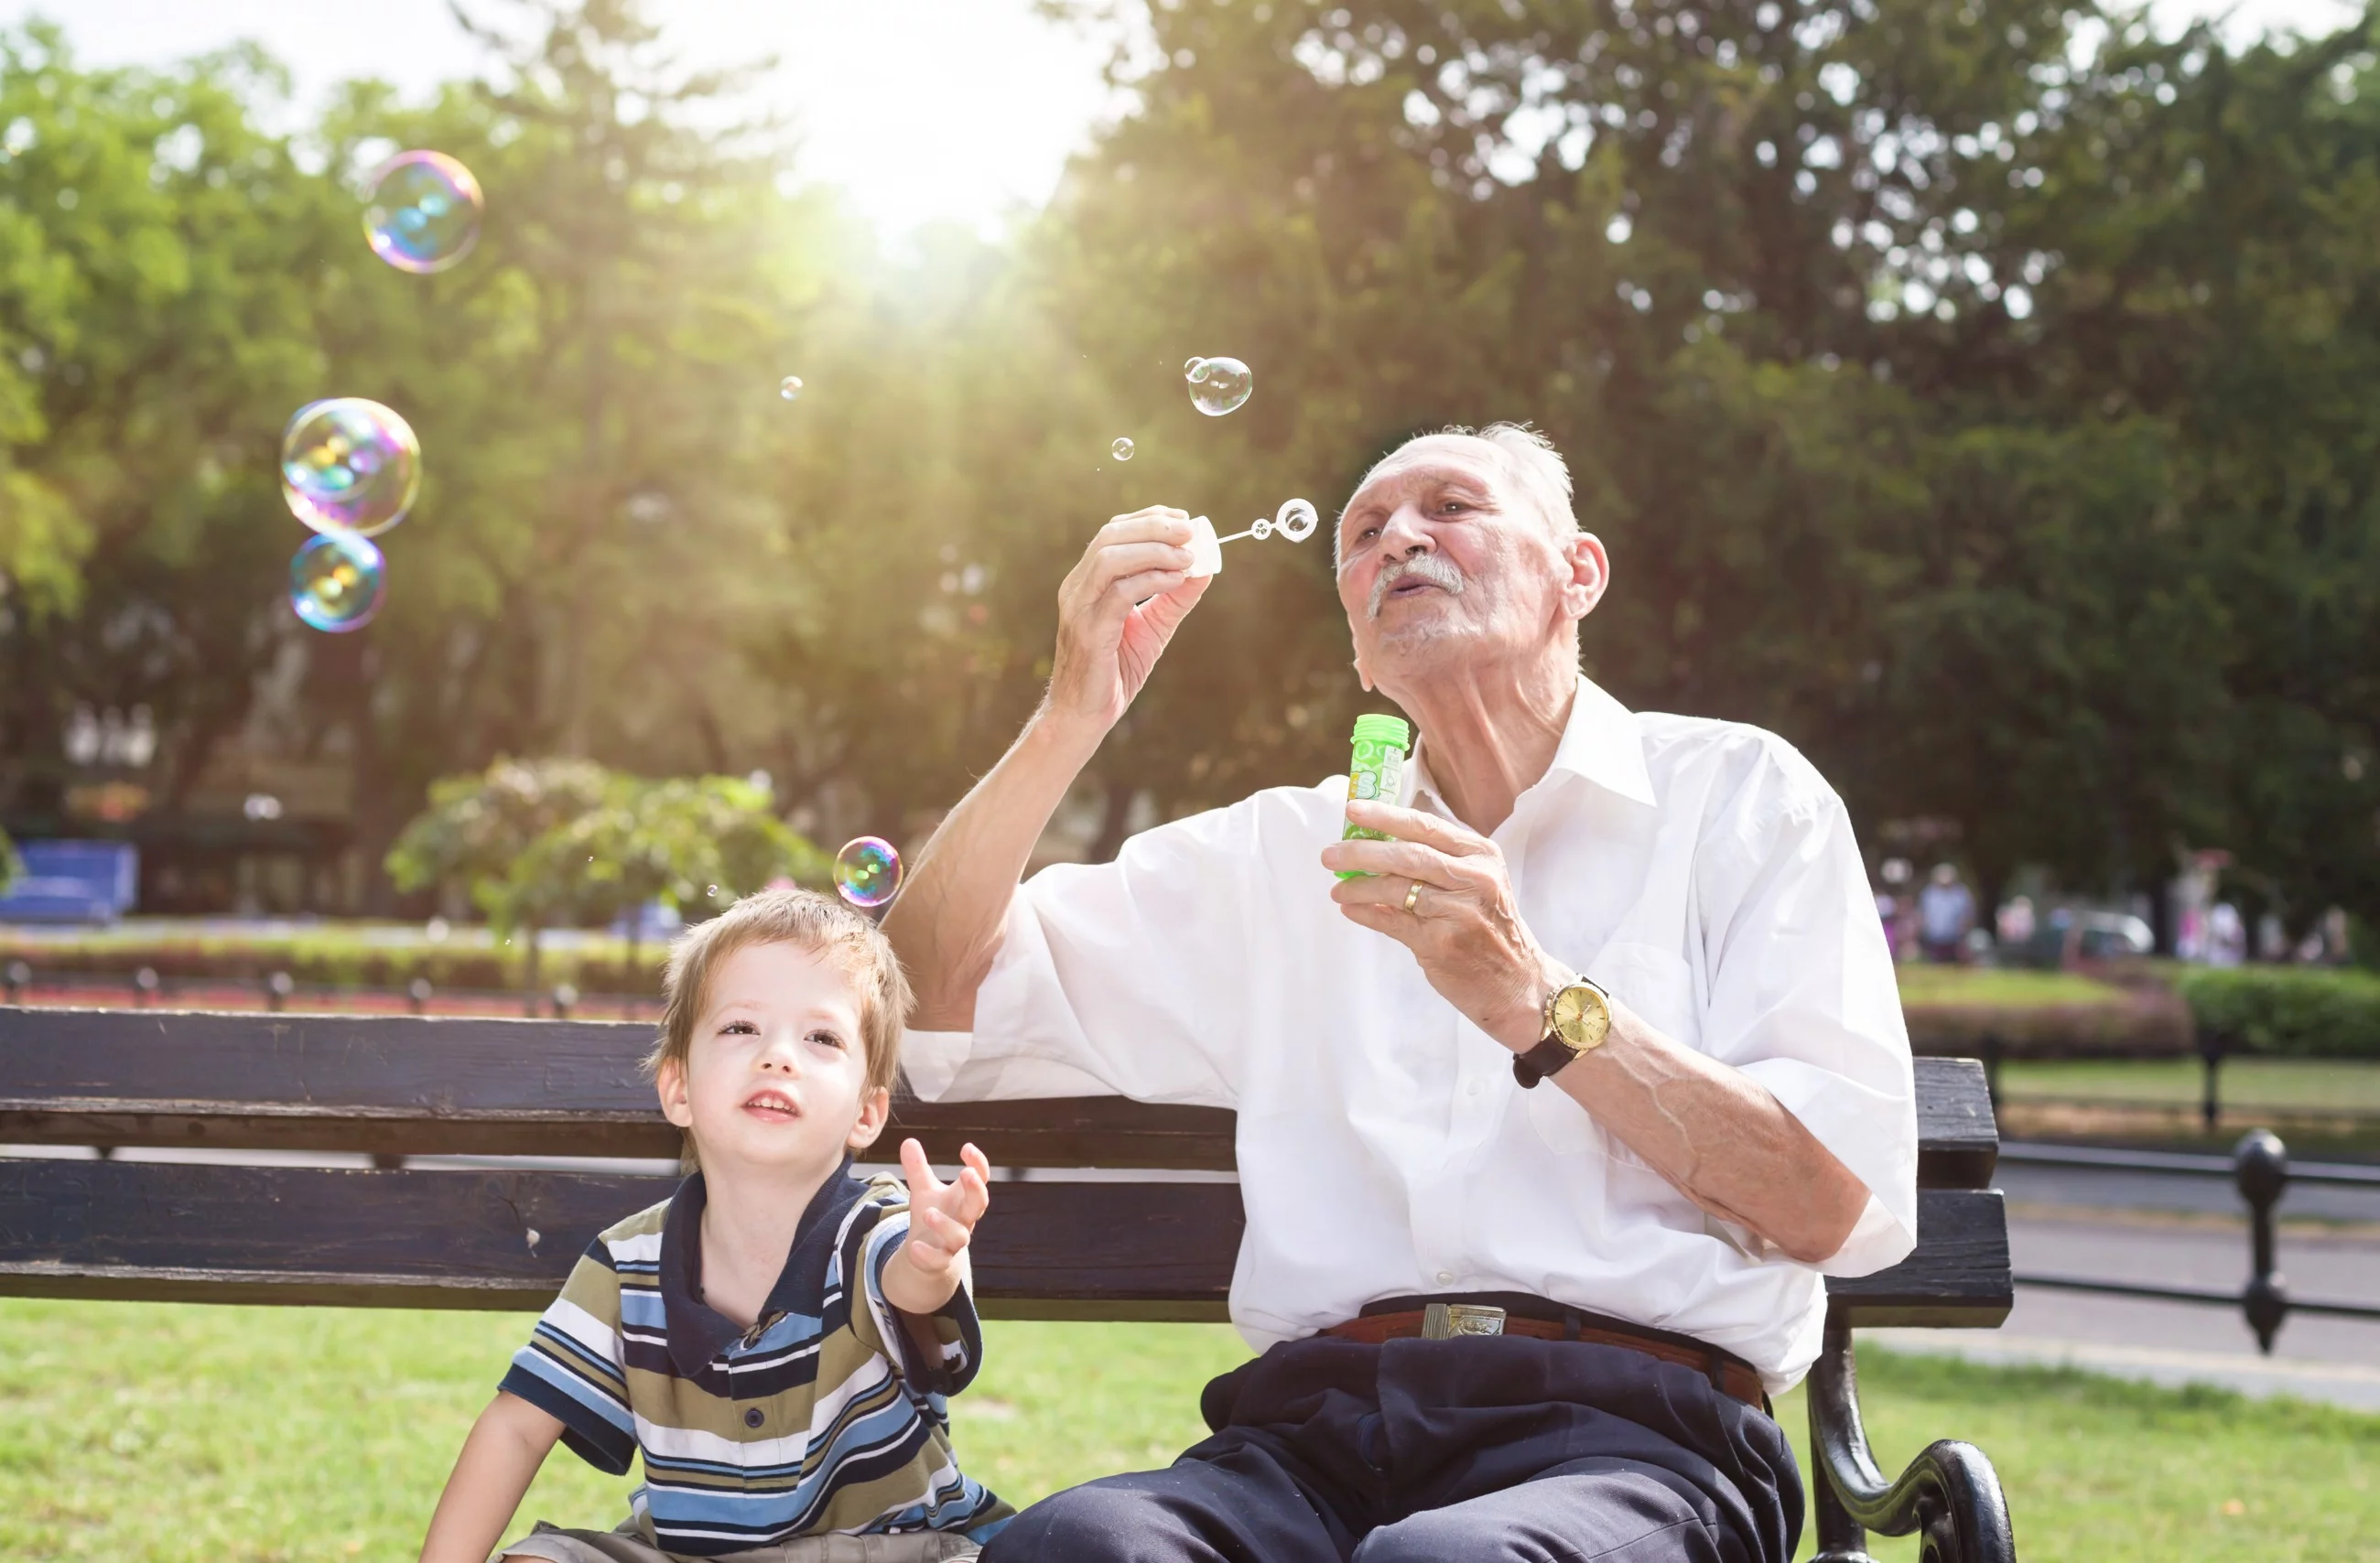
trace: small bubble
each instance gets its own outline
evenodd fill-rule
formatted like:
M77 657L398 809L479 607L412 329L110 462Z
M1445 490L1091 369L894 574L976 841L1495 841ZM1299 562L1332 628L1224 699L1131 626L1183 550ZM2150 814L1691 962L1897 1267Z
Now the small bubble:
M800 377L787 376L780 383L780 398L792 403L799 397L804 388L804 384Z
M391 159L374 175L362 223L373 252L395 268L418 274L435 273L457 263L470 251L478 236L484 202L477 179L461 162L438 151L408 151Z
M354 533L325 533L313 537L295 554L290 566L290 601L298 617L310 627L333 634L358 630L370 622L382 604L384 588L384 562L379 550L370 540ZM273 813L280 813L277 799Z
M865 836L847 842L837 854L834 866L834 878L839 894L852 905L869 910L888 903L899 889L903 869L899 854L891 843L880 838Z
M1193 383L1199 382L1206 361L1203 357L1194 357L1185 361L1184 371L1185 379Z
M1253 389L1252 371L1242 362L1226 357L1195 360L1188 378L1193 404L1203 414L1218 418L1234 410L1246 402Z
M1112 442L1111 448L1113 458L1119 462L1127 462L1133 458L1135 447L1133 441L1126 437L1119 437Z

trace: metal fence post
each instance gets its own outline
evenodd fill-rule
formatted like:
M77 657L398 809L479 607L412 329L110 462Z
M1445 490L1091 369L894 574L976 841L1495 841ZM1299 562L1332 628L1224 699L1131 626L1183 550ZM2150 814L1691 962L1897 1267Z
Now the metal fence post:
M425 1014L433 994L433 986L426 976L415 976L407 985L407 993L412 1012L417 1015Z
M133 980L137 1006L144 1008L154 1005L161 988L161 979L153 967L143 965L136 971Z
M551 998L552 1012L556 1019L568 1019L579 1000L579 994L575 985L565 982L557 985L552 991Z
M2217 1127L2220 1115L2219 1084L2220 1066L2228 1049L2228 1038L2221 1031L2210 1028L2198 1034L2198 1048L2204 1065L2201 1113L2204 1130L2211 1134Z
M2241 1299L2243 1312L2264 1354L2270 1354L2274 1339L2289 1309L2286 1282L2276 1265L2274 1208L2289 1182L2288 1163L2285 1145L2269 1131L2256 1130L2242 1137L2234 1152L2235 1181L2251 1211L2252 1273Z
M32 973L29 963L21 960L9 962L5 970L5 986L6 1000L12 1005L21 1004L32 979Z
M268 976L265 985L268 1009L274 1012L282 1012L290 997L294 994L295 983L290 975L285 971L274 971Z

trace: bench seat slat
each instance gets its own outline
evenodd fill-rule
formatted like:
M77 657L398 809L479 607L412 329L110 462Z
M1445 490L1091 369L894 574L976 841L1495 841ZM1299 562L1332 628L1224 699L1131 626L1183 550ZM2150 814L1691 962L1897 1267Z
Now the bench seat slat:
M566 1172L361 1170L24 1158L0 1161L0 1294L493 1309L542 1309L596 1231L668 1193L673 1179ZM1236 1187L1229 1183L1003 1182L975 1248L978 1295L990 1316L1221 1319L1243 1221ZM1832 1284L1835 1309L1857 1324L1997 1324L2010 1304L2005 1230L1996 1193L1928 1190L1920 1196L1925 1241L1912 1259L1880 1276Z
M434 1155L674 1156L677 1133L661 1119L639 1067L652 1027L625 1023L393 1016L217 1014L0 1007L0 1143L193 1146ZM961 1141L975 1140L999 1166L1230 1169L1233 1165L1233 1115L1217 1109L1149 1106L1108 1097L990 1103L898 1103L892 1134L916 1133L938 1160L952 1160ZM1931 1188L1983 1188L1990 1182L1998 1136L1981 1067L1967 1060L1916 1060L1921 1183Z

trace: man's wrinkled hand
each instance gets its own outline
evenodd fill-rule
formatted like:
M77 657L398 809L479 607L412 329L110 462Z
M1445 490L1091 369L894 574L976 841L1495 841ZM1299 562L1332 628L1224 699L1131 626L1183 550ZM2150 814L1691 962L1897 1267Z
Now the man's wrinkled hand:
M1097 740L1120 719L1150 674L1178 625L1203 595L1210 577L1190 577L1192 529L1187 513L1170 507L1152 507L1111 519L1095 537L1059 590L1060 624L1047 703L1048 713Z
M1370 876L1336 881L1331 894L1349 919L1397 940L1410 948L1433 987L1490 1036L1519 1053L1541 1039L1543 999L1570 975L1543 952L1521 916L1502 852L1490 840L1442 817L1379 802L1350 801L1346 817L1351 823L1395 838L1388 841L1347 840L1332 843L1320 854L1324 867Z

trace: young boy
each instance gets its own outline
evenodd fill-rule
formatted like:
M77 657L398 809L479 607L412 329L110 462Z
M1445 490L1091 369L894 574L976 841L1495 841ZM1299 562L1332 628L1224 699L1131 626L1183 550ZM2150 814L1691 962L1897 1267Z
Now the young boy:
M640 1453L646 1480L616 1532L564 1531L541 1524L500 1557L563 1563L650 1563L720 1557L782 1563L917 1563L971 1557L1013 1511L955 1466L944 1399L973 1378L982 1349L968 1289L967 1243L988 1204L988 1161L971 1144L954 1182L938 1181L914 1139L901 1146L908 1190L889 1176L862 1183L849 1167L886 1124L909 989L890 946L868 920L815 893L785 890L751 897L681 939L669 961L662 1036L649 1062L665 1115L686 1133L690 1173L673 1198L608 1229L592 1242L470 1433L430 1526L422 1563L486 1563L557 1438L603 1472L624 1474Z

